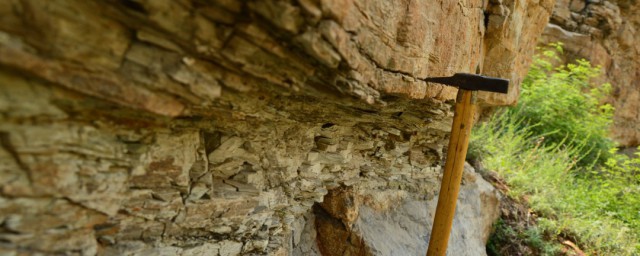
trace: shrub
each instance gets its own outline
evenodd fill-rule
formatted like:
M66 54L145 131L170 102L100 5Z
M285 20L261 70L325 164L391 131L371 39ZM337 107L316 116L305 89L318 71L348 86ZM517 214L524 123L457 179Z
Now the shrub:
M573 171L577 163L574 157L578 152L569 146L555 145L545 145L539 137L533 136L529 128L520 126L523 121L505 112L494 115L486 122L474 128L470 143L470 151L480 158L485 169L494 171L504 178L510 189L508 195L514 198L527 198L530 206L541 218L541 229L554 235L576 237L578 241L578 246L590 255L638 255L640 251L640 224L640 187L637 181L632 182L628 176L609 168L599 170L597 176L587 177L575 175ZM626 163L608 162L620 169ZM629 160L628 164L638 160Z
M587 60L577 60L576 64L561 65L555 68L552 63L558 60L558 53L562 52L561 44L552 44L535 57L530 70L522 84L522 91L519 102L516 107L509 110L509 115L514 115L523 118L522 127L527 127L534 136L544 136L543 143L548 145L559 144L571 146L577 150L576 157L580 166L586 166L595 163L603 163L610 155L608 150L615 145L607 136L614 108L607 104L601 104L605 96L609 93L611 86L607 84L596 86L591 85L590 80L600 74L600 67L592 67Z
M562 51L560 44L555 44L535 57L531 70L523 82L522 94L518 105L498 112L473 130L470 143L469 156L480 160L486 169L497 172L510 186L509 195L514 198L528 198L529 205L539 216L539 229L531 229L526 235L531 246L542 248L541 253L554 254L554 249L541 240L541 232L576 238L579 246L590 255L640 255L640 152L635 159L617 153L613 141L606 137L611 122L613 107L601 103L611 85L592 86L589 81L599 74L599 67L592 67L586 60L580 60L576 63L554 67L553 61L557 60L557 53Z

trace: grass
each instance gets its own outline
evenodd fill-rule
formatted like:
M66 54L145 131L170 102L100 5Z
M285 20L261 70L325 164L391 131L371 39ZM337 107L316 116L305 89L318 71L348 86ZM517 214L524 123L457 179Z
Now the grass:
M497 172L509 185L511 198L527 198L530 206L539 216L537 227L520 230L521 236L542 255L558 255L557 245L543 237L575 237L576 244L589 255L640 255L640 179L634 178L635 173L632 159L617 159L602 167L592 166L586 169L577 165L579 152L574 148L562 143L544 144L544 135L534 134L531 128L523 125L523 119L506 111L495 115L488 121L475 128L472 135L469 154L470 158L481 159L484 169ZM497 232L511 232L498 227ZM624 171L617 170L629 168Z

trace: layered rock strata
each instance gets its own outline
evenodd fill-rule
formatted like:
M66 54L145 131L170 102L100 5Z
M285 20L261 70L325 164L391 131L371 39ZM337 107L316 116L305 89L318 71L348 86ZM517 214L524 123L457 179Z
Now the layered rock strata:
M398 221L384 224L392 231L399 228L392 225L423 225L404 235L415 237L415 252L426 246L432 202L437 191L452 114L450 104L456 90L421 82L420 78L481 70L485 74L511 78L514 86L508 98L484 95L484 104L514 103L518 84L528 65L537 38L551 10L552 1L320 1L308 0L290 1L120 0L96 1L74 0L0 0L0 252L9 254L118 255L289 255L311 250L332 254L344 248L366 254L385 254L389 250L376 247L380 238L367 236L367 220L378 221L382 215ZM492 210L493 191L463 193L462 214L493 213L478 209L480 202ZM454 233L475 238L460 241L477 250L491 221L489 217L471 229L464 220ZM308 236L328 231L343 234L334 245ZM463 191L482 186L470 180Z

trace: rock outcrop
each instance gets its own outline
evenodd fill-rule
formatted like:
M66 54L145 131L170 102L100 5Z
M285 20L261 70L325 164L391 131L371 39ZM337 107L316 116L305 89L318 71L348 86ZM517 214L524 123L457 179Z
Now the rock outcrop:
M405 200L407 194L403 191L387 191L380 193L363 195L350 190L339 189L340 193L329 193L321 205L321 209L316 210L319 214L307 216L310 220L302 233L301 238L294 249L294 254L299 255L331 255L424 255L427 249L431 227L438 198L423 200ZM487 224L492 222L500 215L498 206L500 198L497 190L477 174L470 165L466 165L456 213L454 220L454 227L450 238L453 243L448 249L447 255L487 255L484 246L489 238L492 226ZM335 212L333 205L348 206ZM352 214L345 216L345 212Z
M602 66L606 78L600 82L609 81L613 87L613 92L608 101L616 108L612 130L612 137L623 146L640 146L640 14L640 2L623 0L616 1L568 0L558 0L554 9L550 24L546 27L541 43L564 42L565 61L570 62L580 58L590 60L593 64Z
M300 0L296 1L115 0L101 1L73 0L0 0L0 254L139 255L285 255L308 250L330 254L345 249L356 254L383 254L399 245L369 236L373 220L394 233L405 225L414 225L403 236L412 236L416 244L404 244L407 253L417 252L426 246L432 203L437 192L452 115L450 105L455 89L424 83L419 78L475 71L478 67L484 74L511 78L513 86L508 97L484 94L484 104L511 104L518 97L517 85L526 71L535 44L553 7L553 1L500 0L484 1L365 1ZM462 194L461 220L454 233L466 238L451 242L479 253L493 215L481 220L472 213L491 213L492 191L483 188ZM336 232L334 244L313 236L324 232ZM470 178L462 191L472 191L483 182ZM479 228L466 225L469 219Z

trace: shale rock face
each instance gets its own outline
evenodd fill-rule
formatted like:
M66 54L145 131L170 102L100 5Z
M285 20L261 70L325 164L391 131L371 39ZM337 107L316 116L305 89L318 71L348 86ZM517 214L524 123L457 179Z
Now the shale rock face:
M605 74L605 80L611 83L614 89L609 101L616 109L612 134L615 139L623 146L635 146L640 145L640 14L640 2L623 0L612 1L558 0L556 4L550 24L545 29L542 43L547 43L559 41L565 43L565 61L569 62L581 58L588 59L594 64L603 66Z
M512 104L536 42L553 5L552 1L357 1L303 0L293 1L117 0L99 1L75 0L7 0L0 3L0 254L137 255L283 255L317 253L385 254L398 249L399 237L412 237L400 253L414 254L425 249L434 200L437 191L452 117L450 102L456 90L422 82L418 78L476 71L478 65L484 74L511 78L514 86L508 98L484 94L485 104ZM483 252L481 247L495 214L495 194L469 173L461 200L460 219L451 246L469 248L470 255ZM385 243L368 231L378 223L395 238Z

